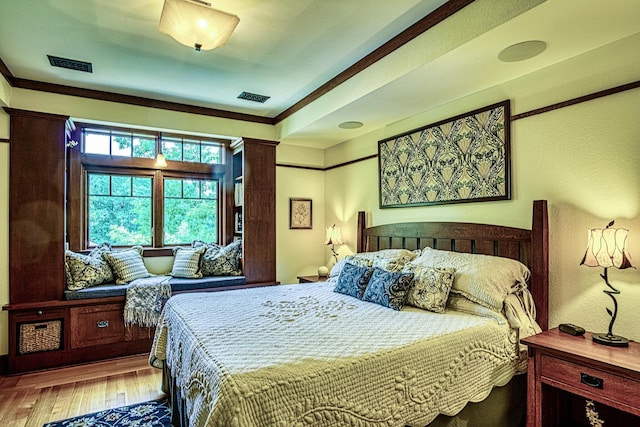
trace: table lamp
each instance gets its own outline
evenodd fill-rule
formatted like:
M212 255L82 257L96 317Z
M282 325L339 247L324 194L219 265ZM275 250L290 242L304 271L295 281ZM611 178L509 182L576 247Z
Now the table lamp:
M614 310L607 308L605 309L611 318L607 333L592 334L592 340L597 343L604 345L619 347L628 347L629 339L615 335L612 332L618 309L618 304L615 296L621 293L609 283L608 276L608 268L613 267L620 269L624 269L633 267L625 247L628 233L628 229L621 229L611 228L615 221L611 221L604 229L592 229L588 230L588 246L585 254L580 264L592 267L604 267L604 273L600 275L609 289L605 289L603 292L611 297L614 305Z
M336 263L338 262L337 253L335 250L335 245L338 244L338 245L343 244L341 234L340 228L335 225L326 228L326 234L325 245L331 245L331 251Z

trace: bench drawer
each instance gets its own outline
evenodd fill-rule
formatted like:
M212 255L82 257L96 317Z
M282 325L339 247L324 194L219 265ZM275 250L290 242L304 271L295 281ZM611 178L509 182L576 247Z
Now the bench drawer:
M70 316L71 330L71 348L79 348L91 346L115 343L125 341L127 337L123 316L124 304L106 304L97 306L79 307L71 308Z

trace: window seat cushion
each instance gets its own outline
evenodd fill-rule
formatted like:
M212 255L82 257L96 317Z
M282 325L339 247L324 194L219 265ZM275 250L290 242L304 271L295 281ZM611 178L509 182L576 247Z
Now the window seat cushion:
M169 281L173 292L187 291L230 286L244 285L246 281L244 276L207 276L198 279L172 278ZM64 295L65 300L76 300L96 298L102 298L126 295L128 285L117 285L113 283L84 288L76 291L65 290Z

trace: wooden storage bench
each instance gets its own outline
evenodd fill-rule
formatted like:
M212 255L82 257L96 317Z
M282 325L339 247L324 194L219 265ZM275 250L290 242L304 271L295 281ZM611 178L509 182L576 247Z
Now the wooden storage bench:
M9 314L9 340L8 373L12 374L51 368L137 354L146 353L150 350L154 329L135 326L129 327L124 326L123 314L126 296L126 285L103 285L72 292L65 292L65 300L54 300L30 303L10 304L3 307ZM255 286L245 284L245 276L212 276L201 279L171 279L172 293L220 291Z

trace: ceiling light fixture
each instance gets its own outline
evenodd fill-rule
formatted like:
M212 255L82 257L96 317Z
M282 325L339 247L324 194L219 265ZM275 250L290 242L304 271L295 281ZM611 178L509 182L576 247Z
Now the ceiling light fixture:
M532 40L514 44L502 50L497 56L500 61L505 62L517 62L526 60L534 57L542 53L546 49L547 45L545 42L537 40Z
M196 0L165 0L159 23L159 31L169 35L184 46L194 47L196 51L214 49L225 44L239 22L239 18L235 15L230 14L211 8L211 4Z
M359 128L363 126L363 122L353 121L346 121L339 124L338 127L344 129L355 129Z

